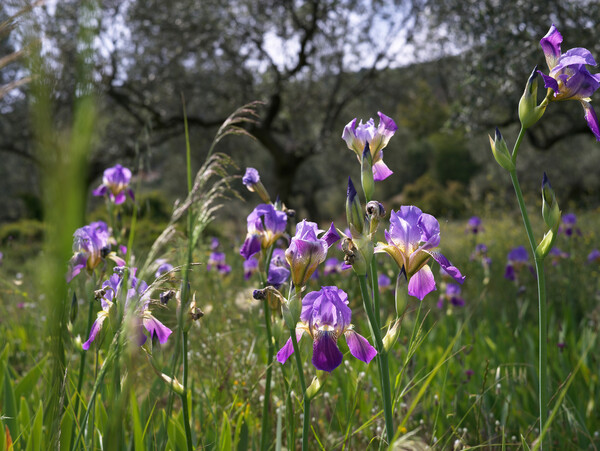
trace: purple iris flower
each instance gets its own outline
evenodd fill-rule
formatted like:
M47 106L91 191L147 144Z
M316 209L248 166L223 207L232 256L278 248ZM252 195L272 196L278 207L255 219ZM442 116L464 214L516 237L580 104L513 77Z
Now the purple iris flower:
M588 263L594 263L592 262L600 263L600 250L596 249L593 249L588 255L587 259Z
M490 266L492 261L490 257L487 256L488 249L486 245L482 243L476 245L474 252L471 254L470 259L472 261L478 259L480 259L483 266Z
M306 332L313 340L313 352L312 363L319 370L331 372L341 364L343 356L337 345L337 341L342 334L345 336L350 352L354 357L368 364L376 356L377 352L374 347L369 344L368 340L353 330L351 322L351 310L348 305L348 296L344 291L334 286L321 287L321 290L308 293L302 301L302 309L300 319L295 331L298 342ZM294 351L291 336L286 343L278 352L277 359L283 365Z
M210 271L214 268L221 274L224 275L231 273L231 269L230 265L227 265L225 261L226 257L225 253L219 252L212 252L209 257L207 264L207 270Z
M465 231L468 233L472 233L472 234L476 235L484 230L482 226L482 222L480 218L476 216L473 216L468 220L467 227Z
M290 273L289 265L286 260L285 253L284 249L275 249L273 252L270 263L267 281L268 284L273 286L278 289L284 283L289 279Z
M378 275L378 285L381 290L385 290L391 287L391 279L385 274L382 273Z
M247 236L239 253L246 259L248 259L263 249L266 249L276 242L277 239L284 233L287 223L287 215L283 212L278 210L271 204L259 204L250 214L247 219Z
M504 277L509 280L513 281L517 281L517 272L521 267L528 266L528 258L529 258L527 250L522 246L518 246L510 251L507 256L507 265L506 265Z
M441 295L438 301L437 306L439 309L443 308L445 302L448 302L452 305L456 307L463 307L465 304L465 300L461 296L461 288L459 285L452 283L447 283L445 293Z
M169 272L173 269L173 265L169 263L164 259L157 259L154 263L158 265L155 275L156 279L165 274Z
M549 31L540 41L550 72L548 76L539 71L545 82L545 87L554 90L553 100L579 100L585 110L585 118L589 127L599 142L600 140L600 126L595 112L590 103L592 94L600 87L600 74L591 74L586 67L586 65L596 66L596 63L590 51L584 48L573 48L561 54L562 35L553 24Z
M219 247L220 243L218 239L219 238L213 237L211 239L210 245L210 249L214 251L215 250Z
M126 199L126 192L130 196L133 201L134 197L133 192L128 188L132 175L129 169L117 164L116 166L109 168L104 171L102 184L92 192L94 196L103 196L107 194L109 195L110 200L116 204L122 204Z
M372 158L372 168L375 181L380 181L385 179L393 173L383 161L383 153L382 149L386 147L390 139L398 128L393 120L381 112L378 112L380 122L377 128L372 118L363 125L362 121L356 126L357 118L354 118L344 129L342 137L346 142L349 149L355 152L360 163L367 143L368 143Z
M323 269L323 276L327 276L340 273L342 269L341 266L342 264L339 259L335 258L336 257L331 257L325 261Z
M318 235L324 231L318 229L318 224L304 220L296 225L296 234L291 240L289 247L285 252L286 260L290 266L293 284L298 287L304 286L315 271L318 265L325 261L329 247L340 239L340 237L332 223L328 231L323 234L319 239Z
M569 213L562 216L562 223L559 229L559 233L563 233L570 238L575 232L577 235L581 235L580 229L576 227L577 219L576 215L573 213Z
M110 258L119 266L125 265L125 261L121 258L117 256L115 252L110 252L110 233L107 224L102 221L97 221L78 229L74 233L73 249L74 254L69 263L70 268L66 277L68 283L85 268L91 271L97 267L106 258Z
M431 270L427 263L431 256L446 272L446 273L460 284L464 282L465 278L456 267L451 264L445 256L434 250L440 243L440 230L438 220L431 215L423 213L420 209L414 206L402 206L398 212L391 211L389 230L385 230L385 236L387 243L378 243L374 251L378 253L387 252L403 270L408 280L408 294L423 300L427 294L436 289L435 279Z
M561 260L562 260L570 258L570 254L556 247L554 247L550 250L549 255L551 258L551 262L553 266L555 266L559 264Z
M133 274L130 278L130 288L128 289L125 306L126 311L131 301L137 302L135 313L140 322L140 334L138 338L138 343L140 346L144 344L147 338L141 331L142 325L149 333L151 338L157 338L162 345L166 342L172 331L153 316L149 308L150 302L148 286L144 281L138 280ZM122 284L122 277L117 274L113 274L109 279L103 282L102 287L104 294L101 300L102 309L98 312L97 317L92 326L88 340L82 346L83 350L88 350L91 344L96 338L102 327L104 322L109 316L110 311L117 299L119 290ZM131 273L135 274L135 267Z
M246 280L250 279L251 276L258 271L258 260L255 258L251 258L247 260L244 260L243 265L244 275L244 279Z
M252 190L253 187L260 181L260 177L258 171L254 168L250 167L246 168L245 174L242 179L243 184L249 189Z

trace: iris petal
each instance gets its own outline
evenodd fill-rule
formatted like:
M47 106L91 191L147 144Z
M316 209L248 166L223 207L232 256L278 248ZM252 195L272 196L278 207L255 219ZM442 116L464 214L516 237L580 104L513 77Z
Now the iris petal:
M347 344L352 355L356 358L368 364L377 354L376 349L372 346L370 344L367 339L362 336L353 330L348 330L345 334Z
M331 372L341 364L343 356L337 345L335 334L331 331L326 331L322 332L319 332L314 342L312 362L315 367L319 370Z
M425 265L416 273L410 278L408 285L408 294L416 297L422 301L426 295L436 289L435 279L431 270L428 265Z

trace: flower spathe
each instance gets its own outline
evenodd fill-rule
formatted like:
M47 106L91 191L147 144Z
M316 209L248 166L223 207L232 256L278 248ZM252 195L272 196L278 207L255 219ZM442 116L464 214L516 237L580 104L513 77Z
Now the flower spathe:
M318 224L304 220L296 225L296 234L291 240L289 247L285 252L286 259L290 267L292 280L295 286L300 287L304 286L315 271L318 265L325 261L329 247L340 239L340 237L332 223L328 231L323 234L321 238L317 236L324 231L318 229Z
M287 215L282 211L276 210L272 204L259 204L250 214L247 218L247 236L241 248L240 253L246 260L258 253L263 249L270 247L284 233L287 223Z
M445 256L434 250L440 244L440 230L438 220L431 215L424 213L418 208L414 206L403 206L396 212L392 210L390 216L390 228L384 232L387 243L379 243L375 248L376 253L387 252L403 270L408 280L408 294L423 300L427 294L436 289L433 273L427 263L431 256L446 272L446 273L460 284L464 282L465 278L456 267L451 264Z
M398 127L391 118L380 112L378 112L380 120L379 124L376 128L372 118L363 125L362 119L357 126L357 118L354 118L344 129L342 137L346 142L349 149L355 152L360 163L366 145L369 144L369 148L372 158L372 162L373 180L380 181L385 179L393 173L383 161L383 153L382 149L386 147L389 141L394 134Z
M348 305L348 296L344 291L334 286L327 286L318 291L309 292L303 299L300 320L295 330L297 341L301 339L304 334L308 334L313 340L313 350L312 363L319 370L331 372L341 364L343 356L337 345L337 340L344 334L351 354L356 358L368 364L376 356L377 352L374 347L369 344L368 340L353 330L351 322L351 311ZM277 359L280 363L284 364L294 351L291 336L286 343L278 352Z
M545 87L554 91L554 97L550 100L579 100L584 109L586 122L598 141L600 141L600 127L596 113L590 103L592 94L600 87L600 74L591 74L586 67L586 65L596 66L596 63L590 51L584 48L574 48L561 54L562 35L553 24L547 33L540 41L550 71L548 75L538 71L544 79Z
M94 196L103 196L107 194L112 202L118 205L126 201L126 192L130 196L133 201L134 197L133 192L128 188L132 175L131 170L118 164L116 166L106 169L103 175L102 184L92 192Z

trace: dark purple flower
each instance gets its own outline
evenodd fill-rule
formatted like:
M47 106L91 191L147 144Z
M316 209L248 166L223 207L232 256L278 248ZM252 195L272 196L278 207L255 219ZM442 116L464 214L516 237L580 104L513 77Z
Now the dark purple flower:
M461 288L459 285L452 283L447 283L445 293L439 297L437 306L441 309L446 301L456 307L463 307L465 304L465 300L461 296Z
M391 287L391 279L385 274L381 273L378 277L378 285L381 290L385 290Z
M247 219L247 229L248 231L246 239L241 248L240 253L246 260L263 249L266 249L276 242L277 239L284 233L287 223L287 215L283 212L278 210L271 204L259 204L250 214Z
M3 258L3 254L4 253L0 252L0 267L2 264Z
M561 219L562 223L559 229L559 233L564 233L567 237L571 237L574 233L578 235L582 235L580 229L576 227L577 219L576 215L573 213L564 214Z
M436 289L435 279L431 270L427 263L431 256L453 279L462 284L465 278L456 267L451 264L446 257L433 250L440 244L440 230L438 221L431 215L423 213L420 209L414 206L402 206L398 212L391 211L389 230L385 230L385 236L387 243L378 243L374 251L379 253L386 252L395 260L399 267L404 269L408 282L408 293L422 300L427 294Z
M588 259L588 263L597 262L595 263L600 263L600 250L596 249L594 249L588 254L587 261Z
M280 286L288 280L290 275L290 271L289 266L286 260L285 253L284 249L275 249L271 258L267 280L268 284L273 286L278 289Z
M353 330L351 322L351 311L349 307L347 294L342 290L334 286L327 286L318 291L308 293L302 301L301 321L297 326L295 331L298 342L305 332L313 339L313 352L312 363L319 370L331 372L341 364L343 356L337 345L337 341L342 334L345 336L351 354L356 358L368 364L376 356L377 352L374 347L369 344L368 340ZM294 351L291 337L279 351L276 359L283 364Z
M340 273L342 271L341 266L342 262L341 264L340 260L334 257L332 257L325 260L323 270L323 276L327 276Z
M107 224L102 221L97 221L76 230L74 234L73 248L74 254L69 263L70 268L66 277L68 283L85 268L91 271L107 258L111 259L119 266L125 265L125 261L117 256L115 252L110 252L110 233Z
M482 222L480 218L476 216L473 216L468 220L467 227L465 231L468 233L476 234L480 233L484 230L482 226Z
M340 239L340 237L332 223L328 231L323 234L321 238L317 236L324 231L318 229L318 224L304 220L296 225L296 234L292 239L288 248L285 252L286 260L290 266L293 284L298 287L304 286L316 269L318 265L325 261L329 247Z
M586 67L586 65L596 66L596 63L590 51L584 48L573 48L561 54L562 35L553 24L549 31L540 41L550 71L549 76L539 71L544 80L545 87L554 90L554 96L552 100L579 100L585 110L585 118L589 127L599 142L600 140L600 126L595 111L589 102L592 95L600 86L600 74L591 74Z
M231 273L231 267L225 263L225 259L226 257L224 253L220 252L212 252L209 257L207 264L207 270L210 271L214 268L221 274L224 275Z
M109 168L104 171L102 184L92 192L94 196L103 196L107 194L109 195L110 200L116 204L122 204L126 199L126 191L132 199L134 199L133 192L128 188L132 175L129 169L117 164L116 166Z
M504 277L509 280L513 281L517 281L517 271L521 268L527 266L531 268L531 266L527 264L529 258L527 250L522 246L518 246L510 251L507 256L507 265L506 265Z
M486 245L482 243L476 245L474 252L471 254L470 259L471 261L476 260L481 260L482 265L489 267L491 264L491 258L487 254L488 249Z
M373 176L375 181L380 181L385 179L393 173L383 161L383 153L382 149L386 147L390 139L394 134L397 129L395 122L390 118L379 111L378 113L380 120L378 127L376 127L372 118L363 125L362 121L356 126L357 119L356 118L346 125L343 132L342 137L346 142L349 149L354 151L361 163L363 151L368 142L372 158L372 166Z
M556 247L554 247L550 250L549 255L551 258L552 265L555 266L559 264L561 260L567 259L571 256L570 255L569 253L565 252L560 249Z

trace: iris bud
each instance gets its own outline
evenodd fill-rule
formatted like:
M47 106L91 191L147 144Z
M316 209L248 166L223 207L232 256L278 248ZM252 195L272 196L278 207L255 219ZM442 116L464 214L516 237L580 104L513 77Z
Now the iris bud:
M372 167L372 157L369 146L369 143L367 142L364 149L362 156L361 165L361 181L365 197L368 201L372 198L374 190L374 179Z
M520 121L523 128L528 128L535 124L542 116L544 114L547 103L547 101L542 102L538 107L537 102L537 89L538 85L537 76L537 65L532 72L528 80L523 94L520 100L518 109Z
M495 138L493 141L489 135L490 144L494 157L498 163L501 167L508 171L514 171L515 167L505 141L502 136L498 128L496 128Z
M353 237L362 233L364 228L364 216L362 212L362 208L355 188L352 182L351 178L349 178L348 184L346 204L346 209L347 221Z
M367 203L366 212L369 224L369 234L375 233L378 227L380 220L384 217L386 212L384 206L379 202L375 201L371 201Z
M545 172L544 171L542 185L542 216L546 224L550 229L554 229L560 221L561 213L559 209L554 190L552 188Z
M394 323L388 330L384 338L383 339L383 343L385 352L389 352L390 350L397 340L400 334L401 330L401 320L398 318Z

